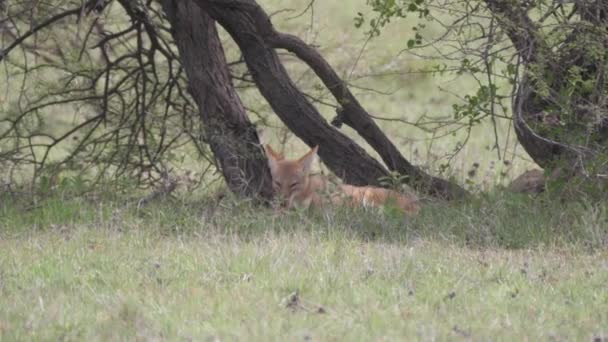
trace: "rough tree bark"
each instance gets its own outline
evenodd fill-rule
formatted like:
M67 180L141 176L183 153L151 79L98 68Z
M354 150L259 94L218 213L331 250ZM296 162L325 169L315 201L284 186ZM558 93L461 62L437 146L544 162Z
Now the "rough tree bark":
M326 121L291 81L274 48L283 48L293 53L309 65L325 84L343 108L340 114L342 121L356 130L380 155L390 169L409 176L407 182L419 191L436 196L450 199L463 197L466 193L462 188L450 182L427 174L407 161L374 122L331 67L318 52L294 36L283 34L276 31L264 10L253 0L196 0L197 4L227 30L242 51L246 63L259 90L289 129L310 146L319 145L319 154L324 163L347 183L357 185L380 185L379 178L389 175L386 169L350 139L330 125Z
M244 107L233 85L224 52L213 19L190 0L162 0L163 8L171 24L172 33L179 51L182 64L188 77L189 91L197 103L205 130L203 139L209 144L228 186L234 193L248 197L270 199L272 192L269 170L254 125L249 121Z

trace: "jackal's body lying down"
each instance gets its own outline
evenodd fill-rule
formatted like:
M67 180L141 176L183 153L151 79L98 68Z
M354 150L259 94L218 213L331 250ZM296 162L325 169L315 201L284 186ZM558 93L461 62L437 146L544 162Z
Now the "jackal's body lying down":
M391 201L408 214L415 214L420 209L416 199L406 196L396 191L387 189L369 186L356 186L345 184L338 185L334 191L329 191L329 183L327 178L321 175L310 175L310 170L319 146L314 148L302 157L296 160L287 160L281 155L275 152L270 146L266 145L266 152L273 181L273 187L275 194L284 208L299 207L307 208L311 205L321 207L325 202L323 194L328 194L332 203L338 205L372 206L376 207L386 204Z

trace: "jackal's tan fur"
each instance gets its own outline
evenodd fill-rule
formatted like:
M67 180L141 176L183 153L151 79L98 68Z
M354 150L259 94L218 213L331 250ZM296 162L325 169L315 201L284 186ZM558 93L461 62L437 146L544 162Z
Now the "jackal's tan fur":
M287 160L280 154L274 151L269 144L265 147L273 182L273 188L281 206L285 208L298 207L306 208L310 206L321 207L324 203L323 193L328 193L328 181L326 177L319 175L310 175L310 170L318 149L318 145L297 160ZM396 191L387 189L369 186L355 186L347 184L340 184L334 192L329 194L332 203L338 205L371 206L377 207L386 204L391 201L408 214L415 214L420 210L416 199L404 195Z

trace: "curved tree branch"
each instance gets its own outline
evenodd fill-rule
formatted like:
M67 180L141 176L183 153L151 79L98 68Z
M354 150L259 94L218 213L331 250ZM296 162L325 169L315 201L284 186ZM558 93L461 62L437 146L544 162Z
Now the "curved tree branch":
M497 19L500 26L506 33L517 50L517 54L523 66L522 77L516 82L517 90L513 99L513 123L518 140L533 160L543 168L555 168L559 163L570 168L579 164L581 160L592 160L597 157L596 152L605 148L597 145L605 144L602 139L608 136L605 119L596 119L607 106L601 98L605 96L603 74L605 67L604 57L599 54L589 54L585 52L586 45L605 51L608 44L605 38L593 39L589 37L606 37L606 13L608 9L605 1L577 1L572 13L578 13L580 20L569 25L564 38L557 45L543 38L536 24L528 15L525 7L512 0L484 0L488 8ZM585 90L580 85L574 89L569 73L578 69L581 85L585 80L594 83L597 88L590 94L584 94ZM570 118L557 130L556 124L546 119L551 116L555 117ZM584 138L573 139L574 135L587 134L579 129L583 125L594 128L586 132L598 132ZM596 113L585 118L585 109L580 108L592 105L597 109ZM548 138L547 132L553 132L553 138Z
M0 62L15 48L19 46L27 39L46 27L48 27L58 21L70 16L75 15L79 16L84 12L89 12L94 9L101 12L107 3L96 0L90 0L81 6L63 11L47 19L41 23L33 27L18 37L10 44L6 48L0 49Z
M319 155L328 167L346 182L355 185L375 184L380 185L379 178L388 176L386 169L349 138L328 124L315 108L297 88L290 78L276 52L263 40L264 34L258 32L258 20L242 9L256 2L246 3L239 1L214 1L196 0L197 4L214 19L224 27L233 38L239 47L253 79L261 93L266 99L275 112L293 133L310 146L319 145Z
M537 59L537 54L542 45L542 41L538 37L538 29L527 13L524 4L511 0L484 0L487 6L497 19L499 24L505 31L509 38L516 48L519 55L524 63L530 63Z
M320 144L319 155L328 166L346 182L357 185L372 184L379 185L378 178L388 175L383 167L363 150L344 135L329 125L292 82L273 48L283 48L293 53L309 65L342 106L343 121L357 131L381 156L389 169L409 176L408 182L419 191L445 198L457 198L467 194L462 188L445 180L428 175L407 161L371 118L330 65L317 51L296 37L276 32L269 17L254 0L197 0L198 4L229 32L242 51L246 62L259 89L276 113L294 133L310 146Z
M108 176L121 177L125 175L134 176L137 185L144 186L159 181L168 164L176 160L169 152L192 141L205 158L199 134L190 134L201 125L191 98L184 92L185 76L172 47L173 39L162 29L166 21L151 8L143 8L143 1L119 1L124 12L116 13L117 28L126 23L128 28L115 34L98 27L101 43L89 44L98 36L89 29L79 44L69 41L63 46L71 62L76 60L83 65L78 69L66 66L59 62L29 66L28 56L24 53L23 64L11 74L23 78L16 106L0 116L0 126L5 123L0 135L0 143L8 147L0 156L0 161L31 168L34 182L43 174L71 170L100 179ZM63 20L75 17L79 19L89 12L102 10L111 0L86 0L82 6L65 9L49 6L43 18L22 14L10 14L11 24L27 26L33 21L42 23L23 35L16 34L13 42L27 52L27 39L37 32L51 31L51 43L35 42L32 48L49 47L58 35L54 28ZM71 120L66 120L55 127L47 127L44 121L62 116L66 106L76 105L80 109ZM37 81L36 74L48 71L57 76L55 81L43 81L40 87L28 87ZM61 33L71 32L68 24ZM50 108L58 106L57 115ZM258 164L267 167L262 159ZM61 154L53 153L61 148ZM91 53L98 48L99 54Z
M454 184L442 179L427 174L404 158L397 148L372 119L370 114L361 106L359 102L335 71L317 50L307 44L299 38L288 34L276 33L268 39L275 48L283 48L293 53L308 64L322 81L342 107L340 113L342 122L349 126L362 136L366 141L381 157L390 170L409 176L408 183L417 189L437 196L450 198L455 196L459 197L460 188Z

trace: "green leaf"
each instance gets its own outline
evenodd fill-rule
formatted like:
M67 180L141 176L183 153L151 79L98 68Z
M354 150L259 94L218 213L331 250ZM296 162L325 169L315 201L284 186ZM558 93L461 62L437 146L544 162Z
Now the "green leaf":
M360 28L363 24L365 21L365 20L362 13L360 12L358 12L357 15L358 16L354 18L354 24L356 28Z

